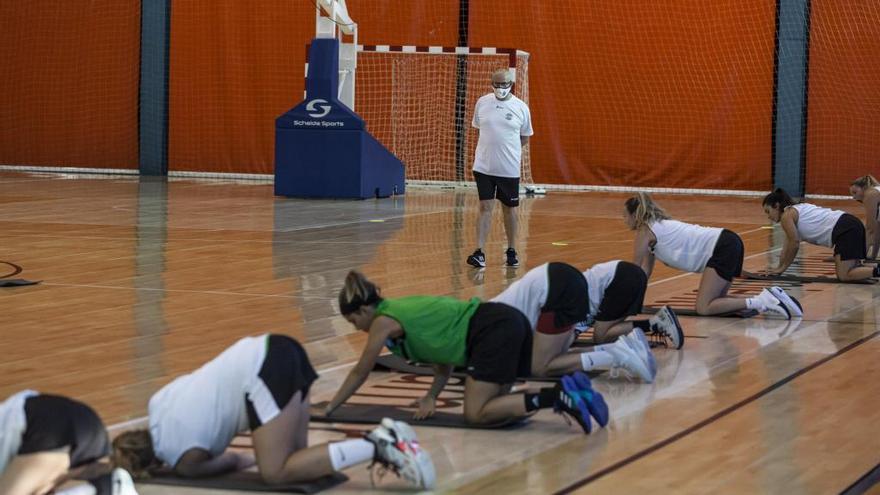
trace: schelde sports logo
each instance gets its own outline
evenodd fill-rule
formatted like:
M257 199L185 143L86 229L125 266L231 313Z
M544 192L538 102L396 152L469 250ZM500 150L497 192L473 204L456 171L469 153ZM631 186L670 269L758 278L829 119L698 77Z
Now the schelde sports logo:
M306 108L309 116L313 118L322 118L326 116L330 111L331 107L326 100L322 99L313 99L307 103Z

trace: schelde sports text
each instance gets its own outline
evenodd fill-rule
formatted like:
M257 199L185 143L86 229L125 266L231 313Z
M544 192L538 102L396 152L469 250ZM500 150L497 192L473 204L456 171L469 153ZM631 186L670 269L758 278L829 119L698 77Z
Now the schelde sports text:
M293 123L294 126L299 126L332 127L344 127L344 122L340 121L329 121L307 120L309 121L301 120L294 120Z

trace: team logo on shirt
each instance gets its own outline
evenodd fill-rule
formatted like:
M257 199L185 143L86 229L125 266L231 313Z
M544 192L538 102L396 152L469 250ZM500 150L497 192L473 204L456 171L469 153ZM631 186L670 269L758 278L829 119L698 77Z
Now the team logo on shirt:
M509 121L513 119L513 114L509 113L508 112L505 116L505 119Z

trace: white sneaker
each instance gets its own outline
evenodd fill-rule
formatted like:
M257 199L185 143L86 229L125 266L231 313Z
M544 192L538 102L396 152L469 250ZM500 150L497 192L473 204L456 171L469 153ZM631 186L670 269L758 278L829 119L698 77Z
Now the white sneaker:
M681 349L684 343L684 337L681 325L676 315L669 306L664 306L649 320L652 331L652 337L657 337L666 345L675 349Z
M650 348L650 345L644 333L638 328L633 328L633 330L629 333L619 337L628 346L639 354L647 365L652 378L656 377L657 369L656 360Z
M117 468L112 471L111 484L112 482L112 495L138 495L132 478L129 472L121 468Z
M776 286L772 286L767 290L783 304L793 318L803 317L803 310L799 301L795 298L787 293L780 287Z
M421 448L414 431L408 424L388 418L383 418L382 423L366 436L366 439L374 444L376 449L374 461L379 463L385 468L391 470L414 486L423 489L432 489L435 484L435 471L433 463L429 454Z
M635 351L622 341L618 340L613 344L604 349L611 354L614 359L611 371L611 376L616 377L621 368L629 376L637 375L643 381L649 383L653 382L653 376L647 364L641 355Z
M772 293L767 289L763 289L761 293L753 298L757 303L758 307L756 309L761 313L769 313L783 318L787 320L791 320L791 314L787 307Z

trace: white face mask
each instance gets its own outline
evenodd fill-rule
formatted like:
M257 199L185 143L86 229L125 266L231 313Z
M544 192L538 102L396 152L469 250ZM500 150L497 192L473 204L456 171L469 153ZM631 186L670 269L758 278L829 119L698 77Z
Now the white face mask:
M502 100L507 98L510 93L511 89L511 87L506 87L508 88L493 88L494 94L497 99Z

